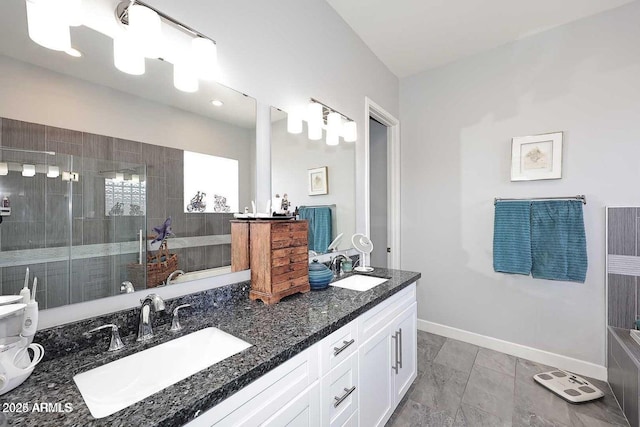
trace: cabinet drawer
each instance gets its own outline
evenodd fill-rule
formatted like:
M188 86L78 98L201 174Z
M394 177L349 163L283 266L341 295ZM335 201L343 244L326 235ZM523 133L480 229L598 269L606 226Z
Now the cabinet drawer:
M308 276L308 268L306 269L299 269L287 272L277 275L272 275L272 285L274 286L280 283L299 278L304 276Z
M186 425L190 427L233 426L256 426L265 422L288 403L304 393L306 389L316 381L319 375L317 352L306 350L248 385L209 410L201 414Z
M277 259L284 258L288 258L297 255L308 254L307 248L301 247L287 247L289 248L278 249L272 251L272 257L274 264Z
M359 345L357 330L358 322L354 320L323 339L320 343L320 362L322 374L325 374L345 360L352 354L356 352Z
M308 275L293 279L283 282L272 285L273 293L277 293L291 288L297 286L304 285L308 283Z
M358 330L360 342L364 342L390 322L405 309L416 301L416 284L413 283L393 296L364 313L358 319Z
M273 241L271 243L271 248L275 250L285 248L301 247L305 246L305 250L308 242L306 234L307 233L303 233L305 237L301 238L292 239Z
M322 388L321 405L323 425L328 426L342 426L358 408L358 396L359 392L358 385L358 362L357 353L354 353L333 369L326 375L322 379Z
M272 267L278 267L301 262L307 264L308 268L308 255L305 250L304 253L298 254L277 258L272 259Z
M286 241L300 239L307 239L307 231L294 231L272 232L272 236L271 234L272 241Z
M309 265L305 258L302 262L292 263L272 268L272 277L276 277L283 274L296 271L308 271Z
M286 222L274 224L273 223L271 229L273 233L278 233L294 231L307 231L307 221L301 221L299 222Z

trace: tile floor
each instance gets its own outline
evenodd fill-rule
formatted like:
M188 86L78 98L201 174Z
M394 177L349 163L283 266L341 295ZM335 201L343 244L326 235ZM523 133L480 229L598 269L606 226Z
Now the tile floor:
M418 375L413 385L388 422L387 427L426 426L441 427L499 427L506 426L521 427L525 426L592 427L629 426L606 382L590 379L596 385L605 392L605 397L597 401L580 405L571 405L532 381L532 375L553 368L530 361L451 339L418 331Z

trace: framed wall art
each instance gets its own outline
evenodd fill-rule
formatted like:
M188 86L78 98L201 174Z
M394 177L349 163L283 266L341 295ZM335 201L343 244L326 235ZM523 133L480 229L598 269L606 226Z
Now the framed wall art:
M563 133L560 132L546 134L520 137L514 137L512 140L512 154L511 181L523 181L553 179L560 179L562 176L562 151Z
M312 169L308 169L308 195L324 195L328 194L328 179L327 166Z

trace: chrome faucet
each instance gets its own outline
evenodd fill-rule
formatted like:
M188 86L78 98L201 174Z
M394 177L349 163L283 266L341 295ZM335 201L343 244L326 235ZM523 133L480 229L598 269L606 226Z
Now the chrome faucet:
M345 255L341 254L340 254L336 256L331 260L330 267L334 275L334 277L336 277L340 276L341 272L341 266L342 262L347 260L348 259Z
M137 341L144 341L153 338L152 321L152 313L151 308L153 305L153 311L157 313L165 310L164 300L157 294L153 293L148 295L143 299L141 299L141 308Z
M135 292L135 289L133 285L130 281L125 281L121 283L120 292L123 293L131 293Z
M171 273L170 274L166 280L165 283L168 287L170 285L172 280L178 276L181 275L185 274L186 273L182 270L176 270Z

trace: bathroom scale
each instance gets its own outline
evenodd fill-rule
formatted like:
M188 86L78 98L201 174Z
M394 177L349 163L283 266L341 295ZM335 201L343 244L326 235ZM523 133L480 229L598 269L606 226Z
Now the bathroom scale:
M599 389L588 381L572 373L561 370L555 370L534 375L533 377L536 382L570 403L576 404L589 402L603 397L604 393Z

